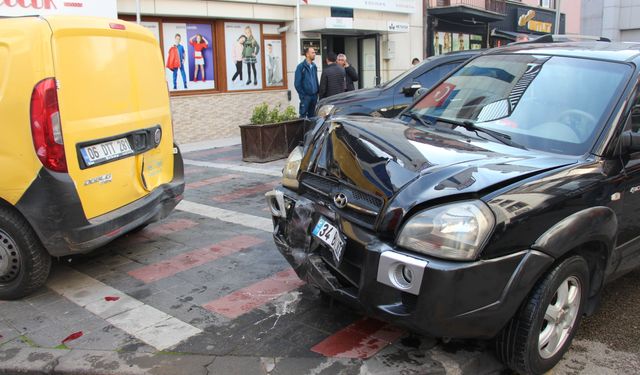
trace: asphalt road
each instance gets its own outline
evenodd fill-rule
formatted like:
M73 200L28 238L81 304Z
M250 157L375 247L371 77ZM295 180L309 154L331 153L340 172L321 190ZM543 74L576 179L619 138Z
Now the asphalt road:
M259 166L240 163L240 146L232 146L186 153L187 188L183 204L168 218L137 233L128 235L89 255L67 258L57 261L47 287L22 301L0 302L0 372L134 374L144 373L301 374L510 374L494 358L491 342L466 340L446 343L431 338L411 336L406 330L364 317L339 303L333 303L297 279L272 242L270 217L262 195L277 183L282 161ZM640 271L636 271L606 286L599 313L584 320L571 350L551 374L640 374Z

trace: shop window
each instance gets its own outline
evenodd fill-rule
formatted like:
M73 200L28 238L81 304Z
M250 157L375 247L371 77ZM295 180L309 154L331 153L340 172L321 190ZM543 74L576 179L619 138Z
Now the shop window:
M162 46L166 69L166 77L170 91L184 91L207 90L215 89L216 85L215 68L213 53L213 34L211 24L197 23L176 23L164 22L162 26L163 41Z
M279 39L271 39L265 37L264 43L265 67L265 87L280 87L285 86L284 76L283 41Z
M436 32L434 35L434 56L456 51L462 51L472 49L478 49L482 48L482 36L478 35L469 34L453 32Z
M278 31L282 24L254 22L227 22L203 19L185 21L173 18L149 17L140 22L158 39L166 69L166 81L172 95L195 94L206 92L282 89L287 87L287 79L285 70L286 62L286 48L284 36ZM121 16L124 20L135 22L132 16Z
M260 24L254 23L230 22L225 22L224 27L225 33L227 84L227 90L231 91L248 90L258 89L263 87L262 61L261 52L262 46L261 42L262 40Z

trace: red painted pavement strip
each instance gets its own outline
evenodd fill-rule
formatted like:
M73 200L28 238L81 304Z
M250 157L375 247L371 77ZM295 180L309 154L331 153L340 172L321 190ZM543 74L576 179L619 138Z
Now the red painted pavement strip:
M278 180L267 183L265 183L251 187L242 189L238 189L231 193L219 195L212 198L214 201L223 203L228 202L247 196L253 195L257 193L265 193L281 182Z
M240 235L220 242L211 246L183 253L170 259L129 271L128 274L133 277L146 283L153 282L176 274L180 272L184 271L229 255L244 249L264 242L265 241L251 236Z
M228 181L237 178L241 177L241 175L237 174L228 174L230 175L225 175L211 178L191 183L187 184L186 187L190 189L198 188L209 185Z
M341 330L312 347L311 351L321 354L327 357L336 357L345 358L366 359L371 357L406 334L404 330L390 325L387 323L371 318L363 318Z
M186 219L175 219L162 224L150 227L144 230L143 232L145 236L149 237L149 235L166 235L175 232L190 228L199 224L194 221Z
M304 282L300 280L292 269L288 269L272 276L213 301L202 306L206 309L224 316L231 319L234 319L283 295L301 286Z

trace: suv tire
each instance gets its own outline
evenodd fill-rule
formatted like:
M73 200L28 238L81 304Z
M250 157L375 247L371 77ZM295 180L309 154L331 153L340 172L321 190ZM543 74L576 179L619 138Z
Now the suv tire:
M570 346L581 320L588 295L589 285L589 274L587 262L581 256L573 256L563 261L544 276L536 285L529 296L523 303L517 313L496 338L496 353L499 359L511 369L524 374L541 374L546 372L556 365Z
M17 299L30 294L45 284L48 277L52 262L51 257L46 251L28 222L15 211L0 207L0 300L6 300Z

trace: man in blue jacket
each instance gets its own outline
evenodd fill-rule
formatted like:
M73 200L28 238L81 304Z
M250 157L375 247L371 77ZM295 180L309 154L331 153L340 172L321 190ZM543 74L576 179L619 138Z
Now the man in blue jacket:
M295 73L295 81L294 85L300 99L300 105L299 109L300 117L305 118L309 118L315 116L315 106L316 106L319 87L317 72L317 67L314 62L316 53L314 48L308 47L304 49L305 56L305 60L298 64Z

